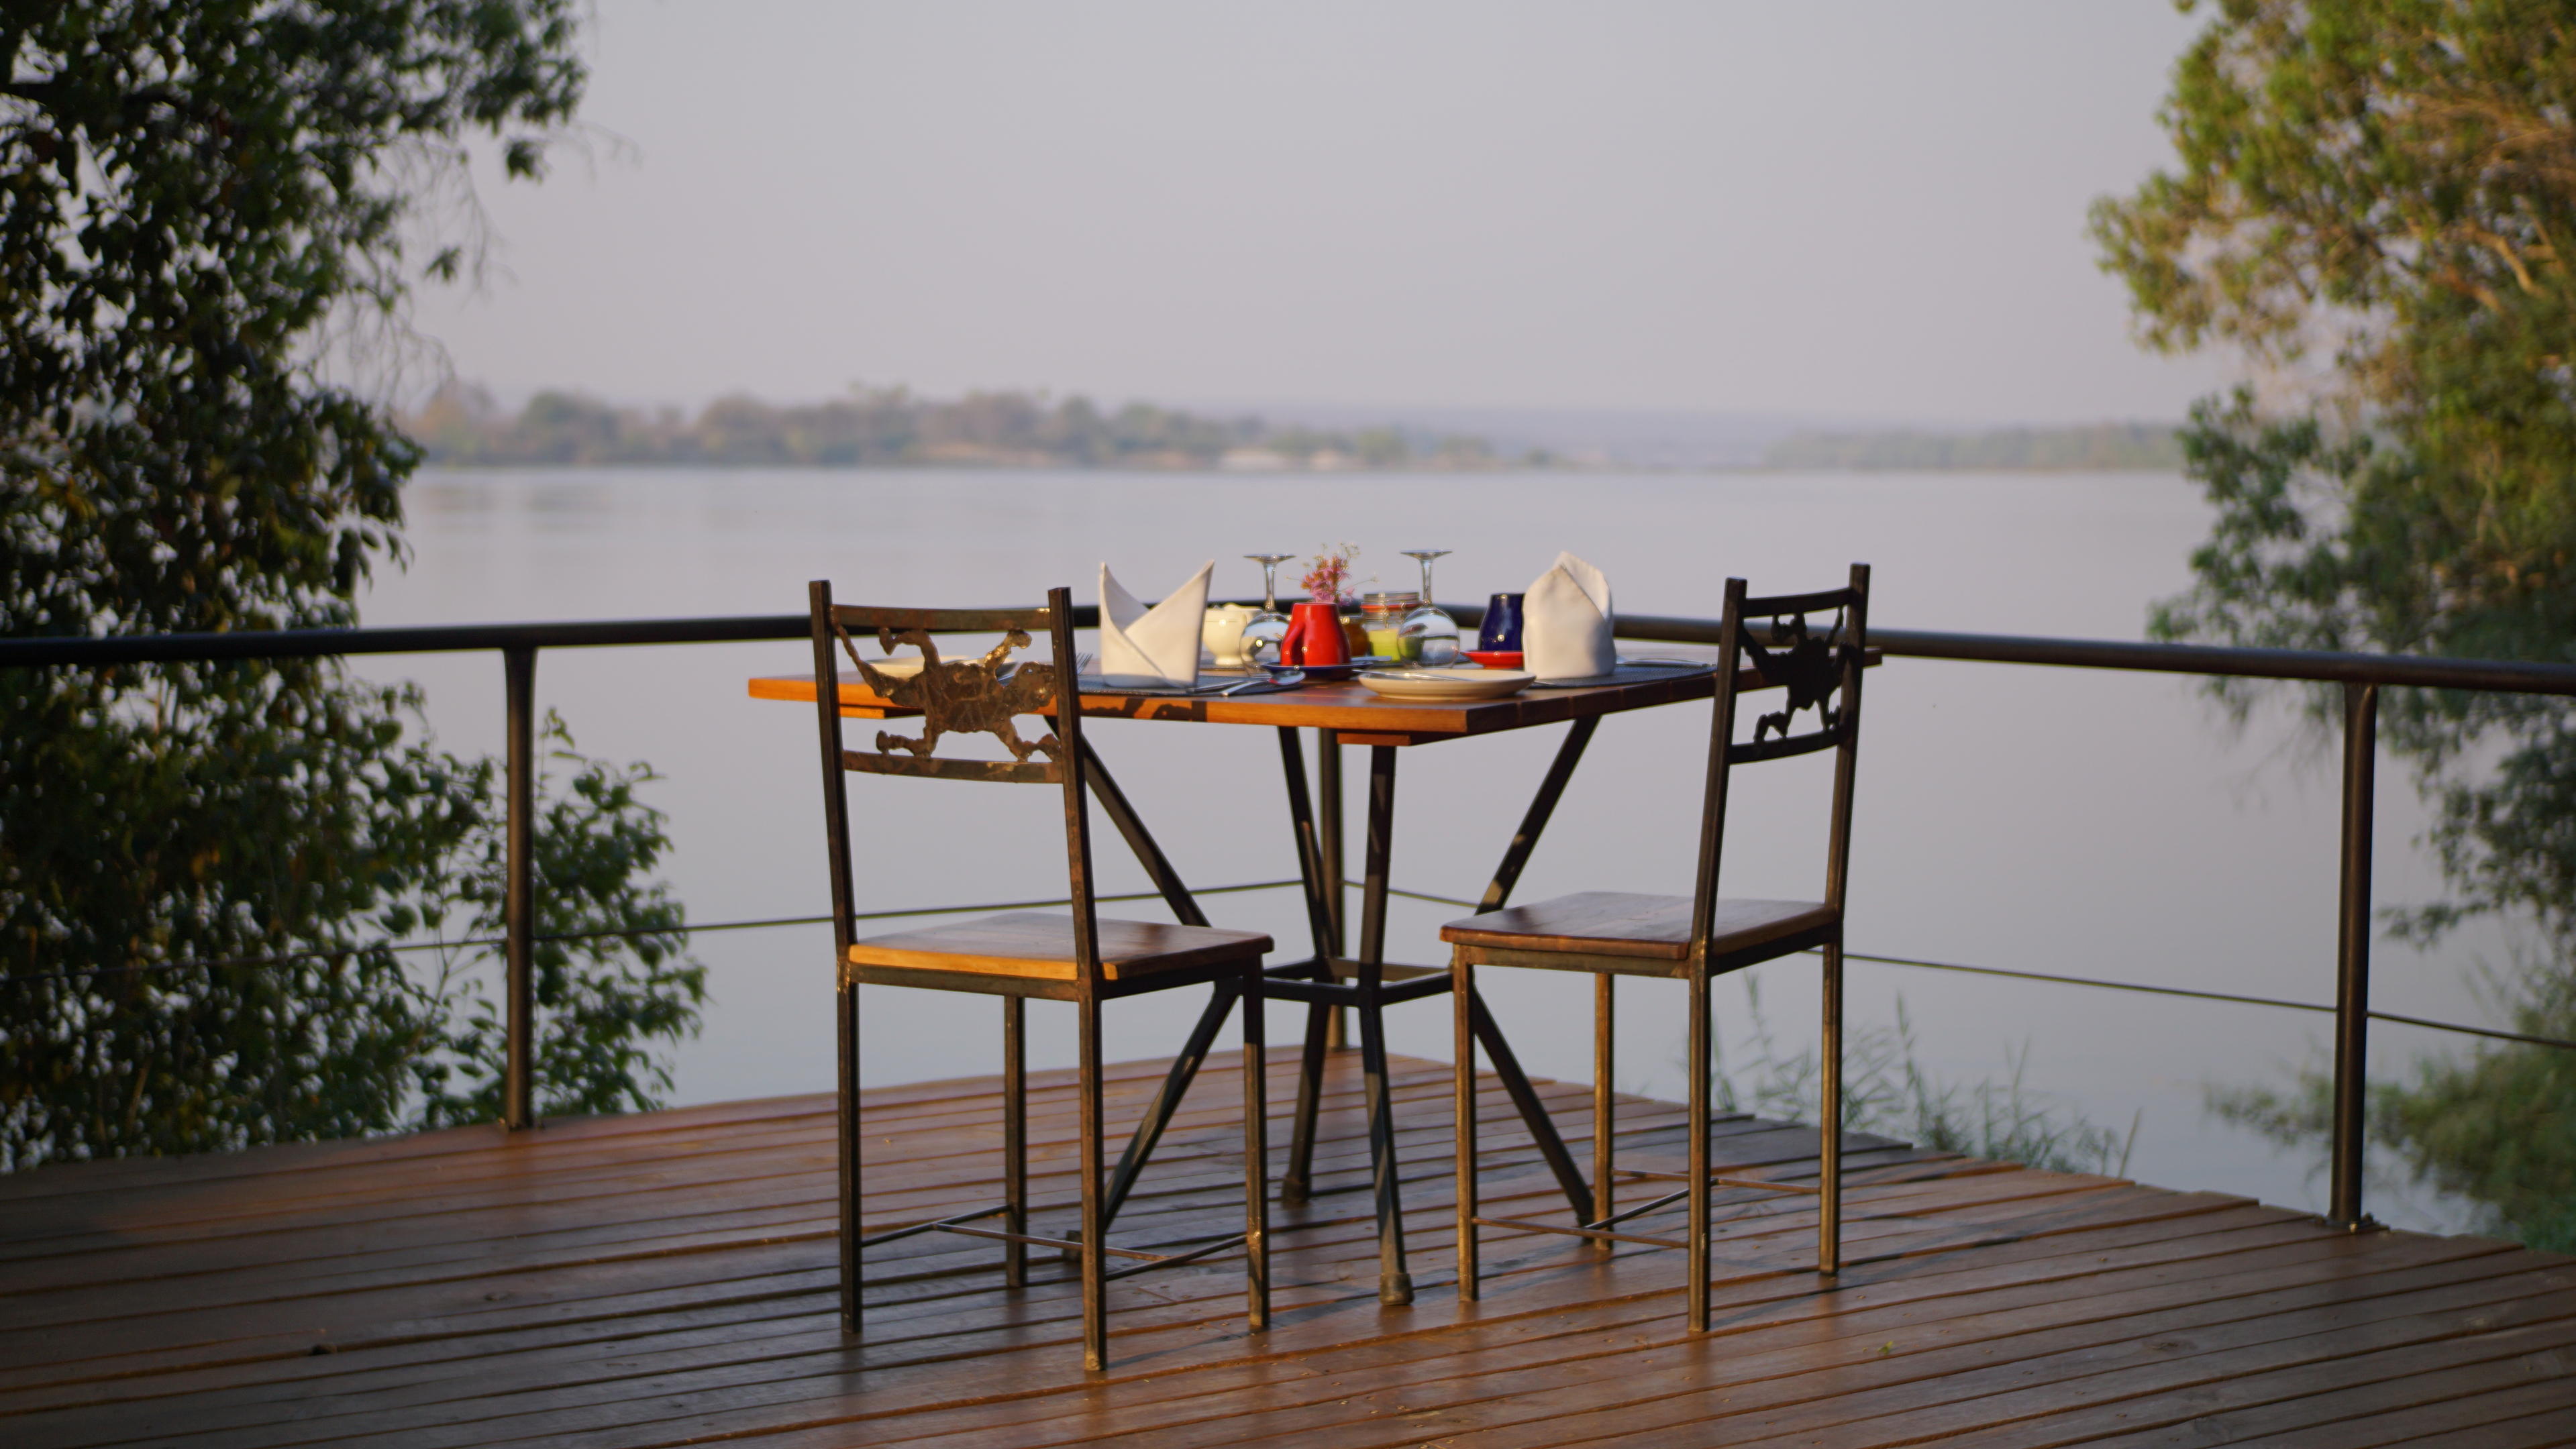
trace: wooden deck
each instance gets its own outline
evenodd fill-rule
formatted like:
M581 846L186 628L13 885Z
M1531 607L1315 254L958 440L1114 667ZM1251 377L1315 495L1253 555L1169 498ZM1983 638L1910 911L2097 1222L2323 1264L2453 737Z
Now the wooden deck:
M1491 1232L1484 1302L1463 1313L1452 1292L1446 1065L1399 1060L1397 1095L1419 1303L1379 1308L1354 1059L1336 1056L1316 1204L1279 1215L1279 1325L1262 1340L1243 1334L1239 1264L1225 1259L1113 1284L1113 1369L1093 1379L1081 1372L1076 1292L1056 1263L1019 1295L1000 1288L996 1245L934 1234L879 1251L869 1342L847 1345L834 1324L830 1100L786 1098L560 1124L512 1141L491 1130L47 1169L0 1182L0 1443L18 1449L110 1444L222 1449L301 1444L642 1446L746 1439L762 1449L855 1446L1555 1446L1577 1444L2192 1444L2531 1446L2576 1442L2576 1263L2491 1241L2381 1232L2352 1237L2242 1199L2026 1171L1876 1142L1851 1156L1850 1269L1830 1292L1808 1271L1814 1217L1804 1202L1734 1193L1713 1336L1683 1334L1679 1254ZM870 1093L871 1218L892 1225L984 1203L999 1191L997 1084L979 1079ZM1240 1210L1231 1061L1208 1069L1121 1226L1129 1243L1217 1230ZM1489 1212L1545 1212L1551 1194L1496 1090ZM1059 1074L1040 1077L1032 1123L1041 1202L1067 1203L1071 1094ZM1794 1176L1814 1151L1808 1132L1740 1118L1722 1126L1725 1167ZM1677 1107L1633 1102L1622 1142L1634 1166L1680 1154ZM1117 1068L1112 1114L1139 1111L1157 1068ZM1588 1129L1587 1091L1544 1083L1571 1138ZM1271 1096L1283 1116L1293 1094L1284 1064Z

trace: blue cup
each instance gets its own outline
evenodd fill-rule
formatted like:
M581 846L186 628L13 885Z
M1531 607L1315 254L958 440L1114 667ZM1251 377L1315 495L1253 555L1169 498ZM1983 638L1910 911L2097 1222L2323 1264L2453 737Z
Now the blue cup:
M1491 596L1479 631L1478 646L1480 651L1517 652L1522 649L1523 611L1524 593L1498 593Z

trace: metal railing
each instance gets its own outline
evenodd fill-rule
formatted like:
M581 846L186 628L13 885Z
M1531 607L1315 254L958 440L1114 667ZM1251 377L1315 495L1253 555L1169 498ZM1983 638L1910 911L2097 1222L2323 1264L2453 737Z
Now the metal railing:
M2557 1048L2576 1043L2378 1012L2369 1009L2369 942L2377 712L2382 688L2424 688L2576 696L2576 665L1875 629L1870 641L1888 656L2340 684L2344 694L2341 856L2329 1221L2361 1228L2367 1024L2376 1018ZM123 664L493 650L503 656L507 699L507 881L505 924L507 1062L503 1121L513 1129L533 1125L533 911L534 665L539 649L800 640L811 634L806 614L668 619L0 640L0 667L96 667ZM2316 1004L1852 953L1855 959L2308 1010L2329 1010ZM1717 644L1720 624L1707 618L1626 615L1615 621L1618 637L1663 642ZM805 917L680 929L706 930L809 923ZM1464 626L1480 622L1481 607L1443 604ZM1097 608L1077 607L1075 627L1097 627ZM961 906L891 914L943 914L988 908ZM1267 882L1226 889L1264 889Z

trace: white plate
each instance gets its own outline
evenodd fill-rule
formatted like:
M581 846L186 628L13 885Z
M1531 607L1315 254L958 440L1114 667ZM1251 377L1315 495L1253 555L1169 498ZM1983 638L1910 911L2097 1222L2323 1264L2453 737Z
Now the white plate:
M1457 701L1499 698L1520 692L1534 682L1534 676L1526 672L1474 668L1457 670L1429 669L1362 672L1357 681L1369 690L1389 698L1429 701Z

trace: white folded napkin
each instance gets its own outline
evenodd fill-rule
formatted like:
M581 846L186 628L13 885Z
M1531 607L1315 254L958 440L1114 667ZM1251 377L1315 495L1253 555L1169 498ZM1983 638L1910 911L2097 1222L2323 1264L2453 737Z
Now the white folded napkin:
M1524 668L1541 680L1588 678L1612 674L1617 666L1612 627L1614 617L1610 587L1600 570L1567 552L1560 552L1550 570L1529 586L1524 603L1523 643Z
M1114 578L1105 562L1100 571L1100 677L1113 687L1195 686L1201 643L1201 626L1213 565L1213 559L1149 610Z

